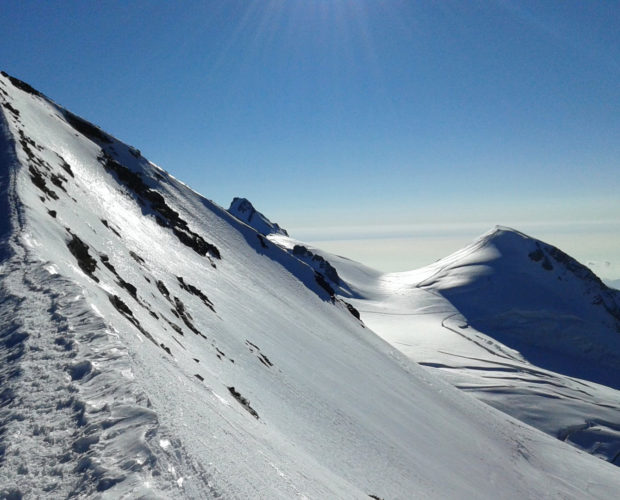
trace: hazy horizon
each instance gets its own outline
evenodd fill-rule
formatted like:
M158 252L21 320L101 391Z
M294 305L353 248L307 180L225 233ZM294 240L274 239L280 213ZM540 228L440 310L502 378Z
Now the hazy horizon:
M401 272L419 268L432 263L464 247L496 225L491 223L472 223L459 226L439 225L430 232L428 225L403 227L400 232L386 236L380 227L374 232L370 230L365 234L361 233L353 234L345 230L339 238L335 232L323 231L319 228L300 228L289 230L292 237L306 242L329 252L358 261L372 268L385 272ZM596 229L585 226L570 227L560 224L555 225L551 224L540 225L532 224L502 224L542 240L559 248L590 268L602 279L609 281L620 279L620 222L598 224Z

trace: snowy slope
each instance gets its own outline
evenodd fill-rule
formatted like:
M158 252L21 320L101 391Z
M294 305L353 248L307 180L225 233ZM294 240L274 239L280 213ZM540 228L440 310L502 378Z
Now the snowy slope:
M363 498L372 495L383 498L612 498L620 485L619 470L507 416L461 392L415 364L363 326L343 301L333 299L317 270L263 238L256 231L144 159L139 153L51 102L24 83L0 76L0 98L3 113L0 152L1 206L8 215L1 221L0 305L1 329L0 497L199 498Z
M620 279L616 279L612 280L606 280L605 283L608 287L613 288L617 290L620 290Z
M460 251L427 267L411 272L382 274L350 260L311 248L337 269L340 277L353 291L353 303L365 324L413 360L439 370L452 384L503 411L546 432L620 466L620 294L608 288L589 270L556 248L508 228L497 227ZM288 249L301 243L281 236L272 236L271 240Z

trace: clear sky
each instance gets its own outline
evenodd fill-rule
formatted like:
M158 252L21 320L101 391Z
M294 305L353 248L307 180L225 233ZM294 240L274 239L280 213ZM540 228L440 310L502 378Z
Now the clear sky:
M0 67L123 140L139 148L144 155L208 197L227 207L233 196L243 196L296 237L323 244L326 248L387 270L413 268L448 254L495 224L511 225L557 245L583 261L592 261L611 278L620 278L620 1L516 1L312 0L130 1L63 1L33 2L4 0L0 5Z

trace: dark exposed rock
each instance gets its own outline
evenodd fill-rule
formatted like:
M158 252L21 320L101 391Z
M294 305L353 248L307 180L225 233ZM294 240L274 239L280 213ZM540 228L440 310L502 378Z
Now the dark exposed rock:
M45 97L45 96L25 82L9 75L6 72L2 71L1 74L9 79L13 85L21 90L38 97Z
M332 299L333 300L335 296L335 291L331 285L330 285L322 274L316 271L315 272L314 274L317 284L327 292Z
M132 322L136 321L130 308L116 295L109 295L109 299L113 306L120 312L127 317L132 317Z
M215 310L213 304L210 300L201 290L194 286L188 283L181 277L177 275L177 279L181 288L189 293L198 297L202 300L202 302L214 312Z
M266 366L270 368L271 366L272 368L273 364L269 359L267 356L262 353L259 353L258 356L259 361Z
M260 349L257 345L246 339L246 345L247 343L249 347L250 345L250 351L253 352L252 349L253 348L259 351L260 351Z
M300 257L301 256L311 256L313 255L305 246L301 245L295 245L293 249L293 255Z
M134 317L133 313L129 307L116 295L109 295L108 297L112 305L129 321L147 338L152 342L159 347L159 346L155 340L141 325L137 318Z
M120 182L125 185L143 207L149 206L155 214L155 220L160 226L170 229L180 242L191 248L200 255L213 257L217 259L222 257L216 246L208 242L201 236L190 229L186 221L173 209L167 204L164 197L157 191L148 187L139 173L133 171L121 164L110 156L105 153L100 159L107 171L113 173Z
M359 320L361 319L359 311L352 305L348 303L345 302L345 304L348 310L353 316Z
M62 156L57 153L56 154L60 161L60 166L70 177L74 178L74 175L72 170L70 166L65 160Z
M5 101L2 105L10 112L16 117L19 117L20 113L19 110L15 109L10 103L6 102Z
M174 298L174 302L176 310L180 315L184 315L190 319L192 319L191 315L188 311L187 312L183 303L179 298L175 296Z
M550 272L554 268L552 261L561 269L563 269L570 273L580 280L589 284L590 290L597 292L592 302L595 305L602 306L610 314L614 317L617 322L616 327L620 332L620 307L618 304L617 293L609 288L588 268L580 263L558 248L541 242L536 242L536 249L528 254L531 259L538 262L542 260L542 267Z
M105 227L110 230L117 236L120 238L121 238L121 236L119 232L110 225L108 221L104 219L100 219L100 220Z
M63 182L67 182L67 179L63 176L60 174L58 174L53 173L50 175L50 179L52 183L61 189L66 192L66 190L64 186L63 187Z
M174 297L175 311L179 317L187 327L194 333L204 338L206 338L195 326L192 321L191 315L186 310L184 305L178 297Z
M306 247L302 245L295 245L292 251L293 255L310 264L313 268L317 269L328 279L333 283L337 285L341 283L339 276L335 268L325 259L321 256L312 252Z
M161 280L156 281L156 285L161 294L169 301L171 301L170 297L170 293L166 286L165 285Z
M29 172L32 183L44 193L52 199L54 200L58 200L58 195L52 190L48 187L44 177L41 171L32 164L29 167Z
M273 364L266 355L262 353L259 347L255 344L246 339L246 343L251 353L255 353L260 362L267 367L270 368L274 365Z
M243 408L247 411L254 417L259 420L259 414L251 407L250 402L237 391L234 386L230 386L228 389L231 395L240 403Z
M146 263L145 262L144 259L134 252L133 251L129 251L130 256L137 262L142 265Z
M109 257L103 253L100 258L105 267L113 273L117 280L117 284L122 288L126 290L132 297L136 301L148 309L148 307L143 304L138 300L137 293L137 288L132 284L123 279L118 273L113 265L109 261Z
M114 266L109 262L109 258L106 254L102 254L101 256L100 254L100 258L105 267L107 267L114 275L118 277L118 275Z
M135 286L119 277L118 282L119 286L120 286L126 290L136 301L137 299L137 290Z
M282 228L276 223L271 222L270 220L261 213L256 210L250 201L244 198L235 197L227 211L256 230L259 233L263 235L274 234L281 234L288 236L287 231Z
M171 321L164 317L164 318L171 327L172 327L174 331L183 336L183 331L180 326L177 325Z
M99 158L107 171L114 173L118 180L126 186L130 190L140 195L149 189L143 181L140 175L132 171L128 168L122 165L110 156L103 152L103 156Z
M34 140L24 134L24 130L20 129L18 130L19 140L20 144L24 150L30 160L34 161L41 166L45 165L48 170L50 169L49 165L37 157L32 149L33 148L40 152L44 149L37 144Z
M82 241L78 236L74 235L69 231L69 234L71 234L72 238L67 244L68 248L77 261L79 266L85 274L98 283L98 278L93 274L97 266L97 262L89 253L89 246Z
M66 110L63 110L63 114L68 123L77 131L95 142L109 144L113 142L108 135L100 129L91 123L81 118Z

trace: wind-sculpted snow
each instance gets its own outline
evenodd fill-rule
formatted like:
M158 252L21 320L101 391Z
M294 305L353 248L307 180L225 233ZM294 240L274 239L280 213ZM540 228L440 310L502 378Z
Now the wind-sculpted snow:
M612 497L620 486L617 469L484 405L421 368L364 327L333 286L312 267L149 162L137 151L87 122L72 115L27 86L1 76L0 101L6 124L0 145L2 196L11 220L2 227L4 252L0 272L0 346L2 386L0 496L11 498L175 498L467 498Z
M1 369L0 452L1 469L0 494L26 498L47 495L55 498L92 496L122 483L121 491L146 492L145 481L160 481L169 475L162 459L158 462L156 453L161 453L151 439L158 426L157 416L149 407L148 399L135 388L126 349L115 332L107 328L102 318L95 314L78 287L55 274L51 267L28 261L18 263L11 261L3 263L0 315L3 350ZM165 492L166 484L162 481L159 487Z

